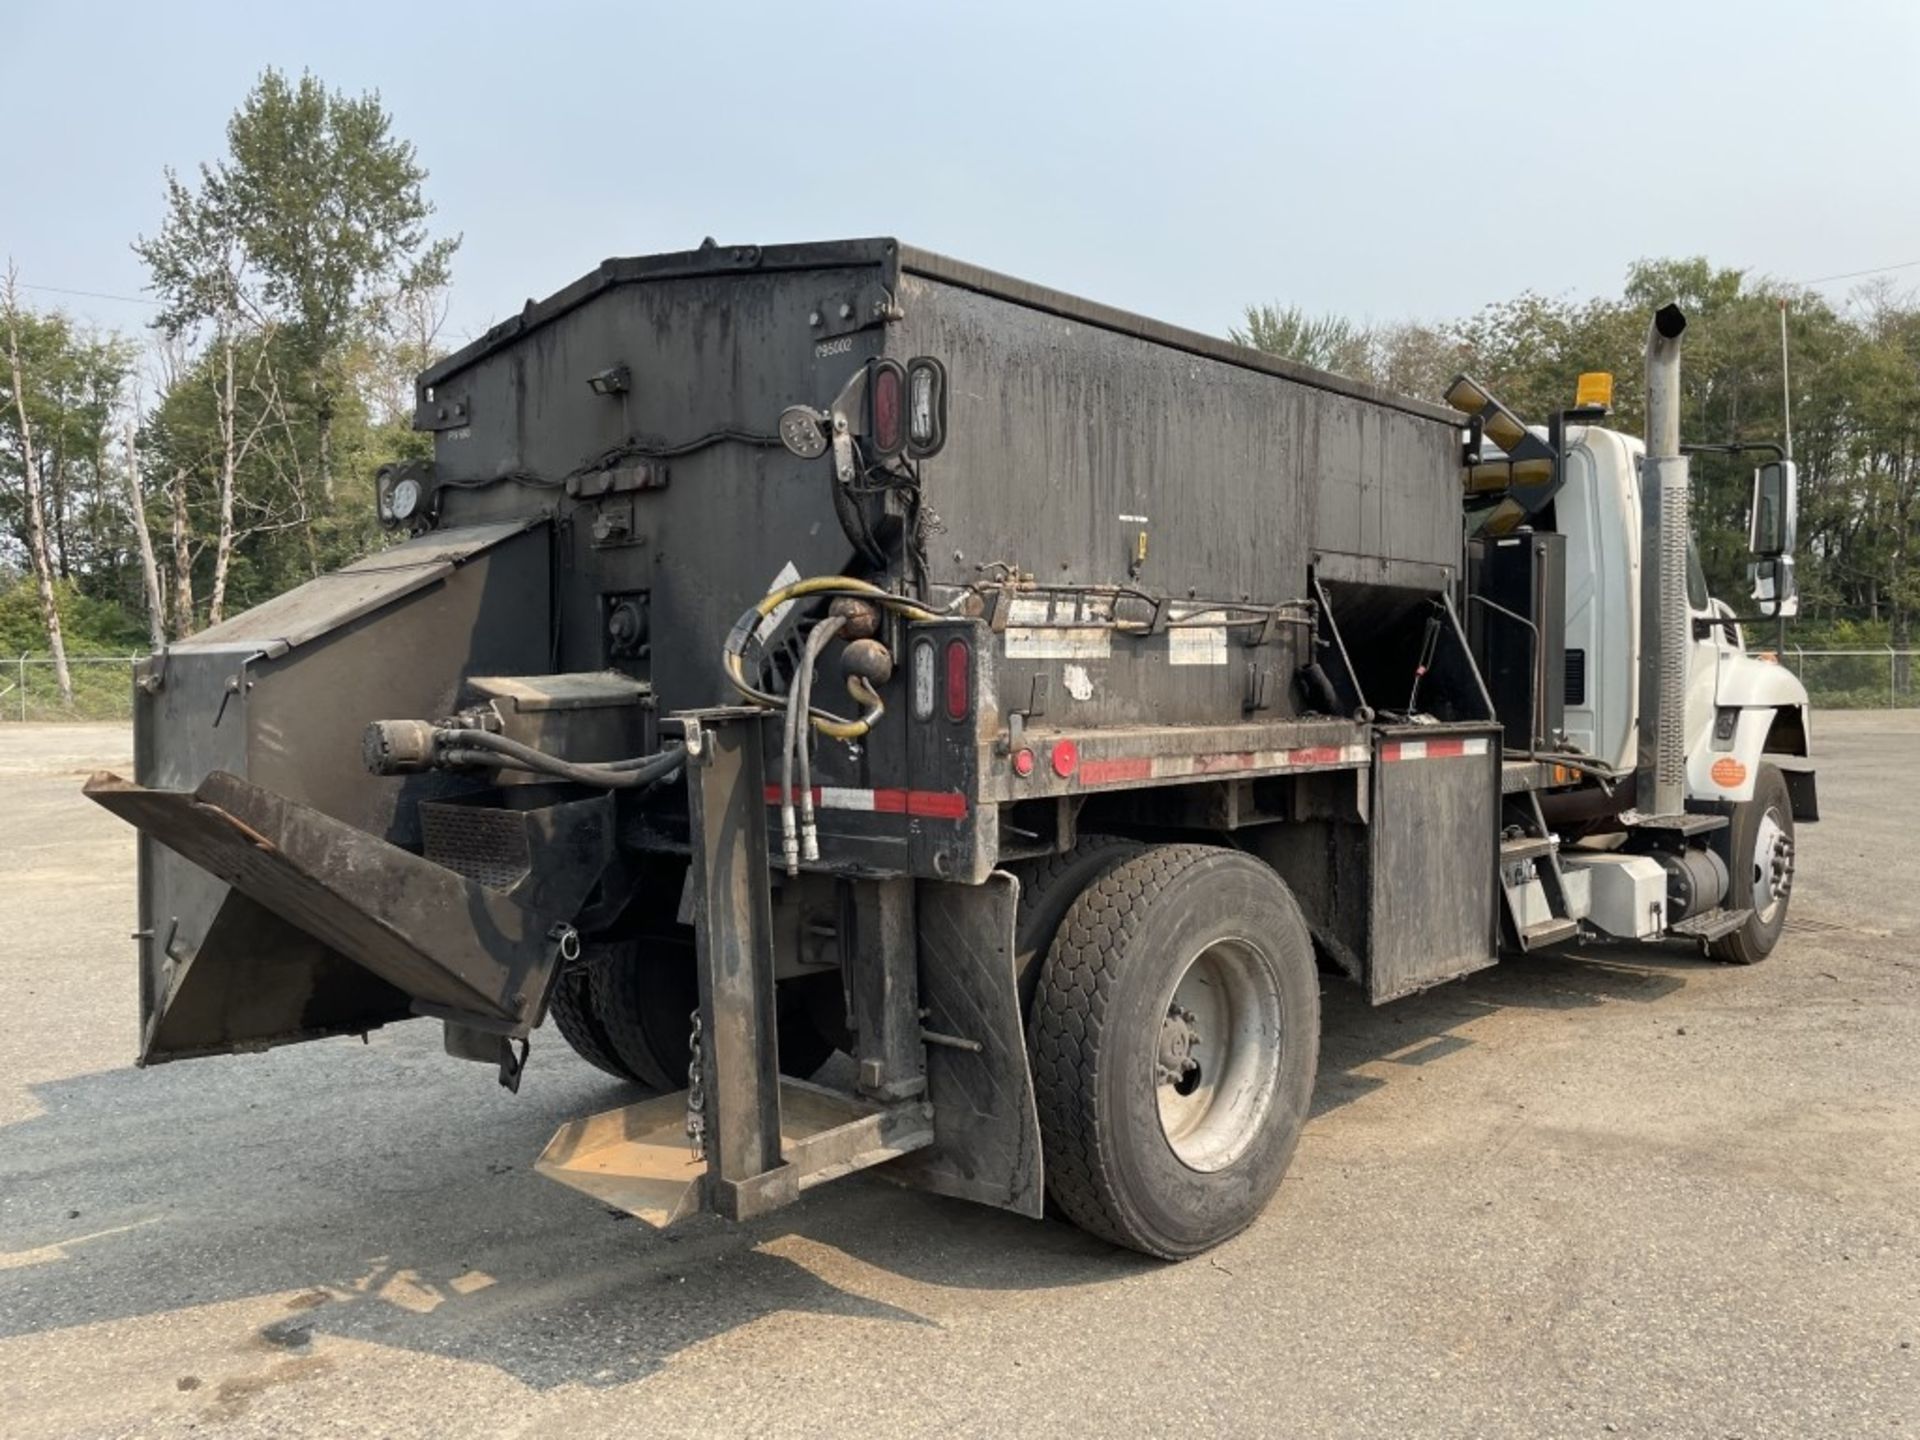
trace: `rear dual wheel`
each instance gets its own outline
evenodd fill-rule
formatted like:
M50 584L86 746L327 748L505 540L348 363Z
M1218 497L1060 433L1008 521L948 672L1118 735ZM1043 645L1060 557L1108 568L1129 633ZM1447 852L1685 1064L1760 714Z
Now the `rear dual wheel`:
M589 942L555 981L548 1010L565 1041L584 1059L606 1073L664 1092L686 1088L691 1054L692 1013L698 1007L698 984L692 945L676 937L649 936L636 939ZM840 1037L832 1031L831 1011L840 994L837 973L785 981L777 989L779 1059L782 1072L806 1079L818 1071L838 1046Z
M1319 1023L1318 976L1308 931L1290 892L1269 867L1241 852L1193 845L1141 848L1099 868L1068 908L1049 949L1033 1002L1029 1030L1049 1196L1074 1223L1116 1244L1171 1260L1198 1254L1239 1232L1257 1216L1280 1184L1306 1119L1317 1062Z

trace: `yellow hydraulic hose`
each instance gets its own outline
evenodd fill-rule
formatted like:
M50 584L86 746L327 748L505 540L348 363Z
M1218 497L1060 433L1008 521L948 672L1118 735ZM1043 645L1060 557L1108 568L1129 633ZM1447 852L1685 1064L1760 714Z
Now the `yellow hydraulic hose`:
M784 708L792 699L761 690L747 679L744 664L744 647L764 617L790 600L823 594L848 595L872 600L880 606L913 619L932 620L940 617L925 607L850 576L810 577L769 592L737 621L723 648L723 667L730 683L749 701L770 708ZM846 683L850 694L867 709L858 720L849 720L826 711L809 709L809 719L814 728L834 739L851 740L865 735L885 712L881 698L864 677L851 676Z

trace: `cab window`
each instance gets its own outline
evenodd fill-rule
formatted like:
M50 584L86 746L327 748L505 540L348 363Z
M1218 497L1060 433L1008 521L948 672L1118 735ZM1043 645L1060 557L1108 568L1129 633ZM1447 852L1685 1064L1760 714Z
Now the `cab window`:
M1703 567L1696 544L1689 540L1686 556L1686 571L1688 602L1691 610L1695 612L1708 612L1711 601Z

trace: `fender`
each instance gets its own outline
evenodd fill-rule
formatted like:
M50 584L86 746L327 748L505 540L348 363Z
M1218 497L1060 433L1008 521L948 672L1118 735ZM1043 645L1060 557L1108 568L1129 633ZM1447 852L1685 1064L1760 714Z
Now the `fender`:
M1734 803L1752 799L1755 780L1763 755L1777 749L1782 753L1805 755L1810 751L1810 708L1806 691L1797 676L1776 663L1758 660L1739 652L1723 653L1716 671L1716 720L1689 750L1687 782L1690 799ZM1731 737L1719 738L1720 722L1729 710L1737 712ZM1782 746L1770 747L1768 739L1777 732L1782 734Z

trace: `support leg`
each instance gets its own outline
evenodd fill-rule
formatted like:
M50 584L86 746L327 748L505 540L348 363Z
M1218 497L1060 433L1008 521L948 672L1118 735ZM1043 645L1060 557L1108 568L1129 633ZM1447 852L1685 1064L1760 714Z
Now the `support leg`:
M884 1101L905 1100L926 1092L925 1047L921 1041L913 880L901 877L853 884L854 937L850 957L850 981L859 1089L866 1095Z
M777 1202L780 1187L761 1178L782 1168L771 912L761 727L767 722L757 714L689 720L688 772L702 1054L700 1058L709 1207L730 1219L743 1219Z

